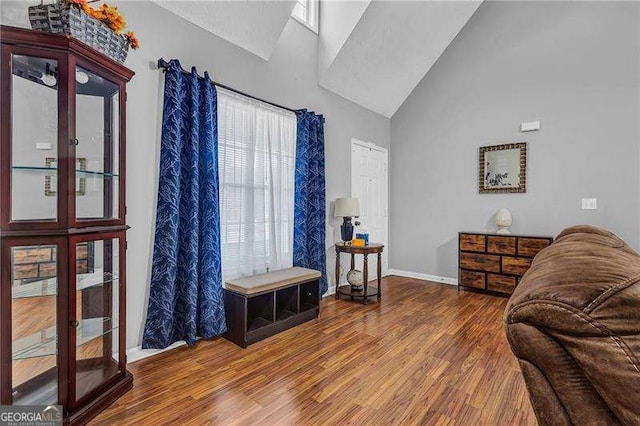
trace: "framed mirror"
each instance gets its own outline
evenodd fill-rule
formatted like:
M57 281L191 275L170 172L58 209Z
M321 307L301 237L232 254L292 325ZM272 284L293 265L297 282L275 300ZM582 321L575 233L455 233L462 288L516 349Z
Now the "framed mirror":
M522 193L526 192L526 174L527 142L519 143L480 147L479 152L479 193Z

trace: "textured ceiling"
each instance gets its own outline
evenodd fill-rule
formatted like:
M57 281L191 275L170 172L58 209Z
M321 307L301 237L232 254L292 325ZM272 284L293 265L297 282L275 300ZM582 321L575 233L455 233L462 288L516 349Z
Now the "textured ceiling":
M155 3L188 21L264 59L268 60L290 16L296 0L285 0L271 1L265 0L199 1L151 0Z

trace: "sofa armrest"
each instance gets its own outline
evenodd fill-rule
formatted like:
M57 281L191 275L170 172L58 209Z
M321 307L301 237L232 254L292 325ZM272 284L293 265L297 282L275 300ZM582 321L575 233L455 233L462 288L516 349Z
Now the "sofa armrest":
M621 240L607 231L583 232L574 229L562 233L552 245L539 253L509 301L504 316L506 334L513 351L519 360L538 420L542 424L571 424L612 423L637 424L640 420L640 257Z

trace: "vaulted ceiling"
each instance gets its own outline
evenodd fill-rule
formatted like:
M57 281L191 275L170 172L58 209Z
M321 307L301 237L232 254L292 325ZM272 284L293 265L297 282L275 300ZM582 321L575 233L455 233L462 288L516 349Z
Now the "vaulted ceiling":
M264 59L268 60L289 18L297 0L291 0L211 1L201 1L153 0L151 1L198 26Z
M483 0L440 1L436 0L407 1L351 0L320 0L320 26L318 48L318 82L322 87L390 119L475 12ZM220 37L266 60L270 57L295 5L295 0L203 1L151 0L162 7Z
M320 37L344 41L339 48L329 43L320 46L319 81L320 85L352 101L390 118L418 84L478 8L482 1L370 1L364 7L360 4L361 13L358 18L354 5L350 5L350 21L343 21L343 29L331 21L321 28ZM340 3L331 3L329 9L339 7ZM346 29L352 28L347 37L342 37Z

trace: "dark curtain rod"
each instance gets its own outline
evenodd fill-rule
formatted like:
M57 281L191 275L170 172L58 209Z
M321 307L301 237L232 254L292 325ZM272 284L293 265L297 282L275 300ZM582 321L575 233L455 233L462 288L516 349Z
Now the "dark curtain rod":
M281 109L296 113L303 110L297 110L286 107L257 97L238 90L217 82L211 80L211 83L216 86L255 100L268 104ZM157 60L157 68L166 71L169 67L169 63L162 58ZM184 72L188 71L182 70ZM323 121L324 123L324 116Z

